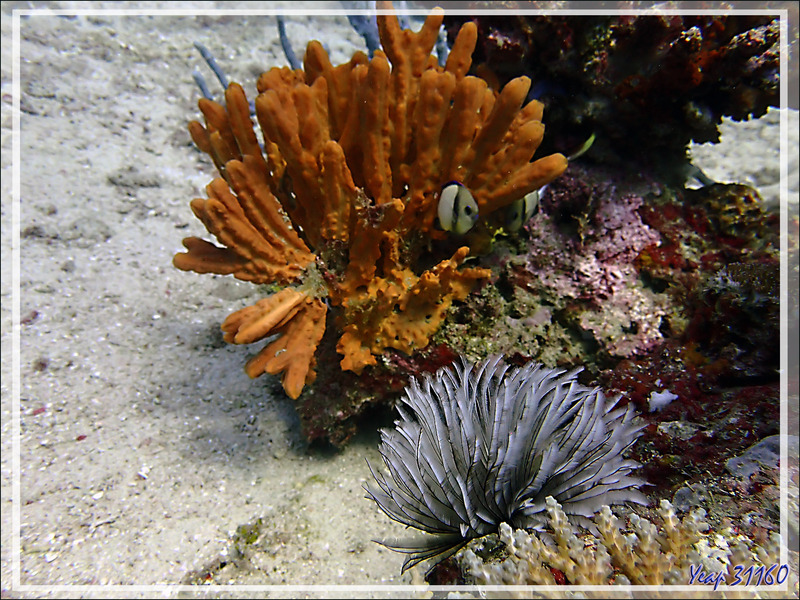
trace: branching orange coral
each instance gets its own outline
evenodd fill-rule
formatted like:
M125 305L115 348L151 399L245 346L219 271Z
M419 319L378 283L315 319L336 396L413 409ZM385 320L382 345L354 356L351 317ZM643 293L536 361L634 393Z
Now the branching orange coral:
M256 116L265 142L260 146L250 118L248 101L240 84L231 84L225 94L225 106L203 99L199 103L206 125L193 121L188 128L197 146L211 157L221 176L206 187L208 198L194 200L190 207L221 246L191 236L183 241L187 251L174 256L175 267L185 270L226 274L257 283L279 283L285 289L230 316L223 325L227 342L249 343L278 334L245 368L250 376L282 373L284 389L293 399L314 379L315 351L324 332L328 307L341 334L336 350L342 354L341 367L358 373L388 347L408 353L426 346L453 302L465 299L477 280L489 277L489 269L461 266L471 250L464 245L434 265L429 249L431 241L448 235L435 227L439 192L445 182L458 181L470 190L483 218L554 179L566 168L566 159L559 153L530 162L543 137L542 106L536 100L523 105L531 83L525 76L512 81L498 94L481 79L467 75L477 37L475 24L464 24L443 68L431 54L444 14L434 10L418 33L401 29L395 16L377 17L382 47L371 60L358 51L348 63L334 67L319 42L308 44L303 69L273 68L257 80Z
M225 320L222 326L225 341L237 343L251 343L275 334L280 334L278 338L272 341L247 363L245 370L249 376L256 377L265 372L273 374L283 373L282 382L284 389L290 397L297 398L306 383L311 383L314 379L315 350L321 339L325 328L326 307L324 303L292 288L285 289L232 314Z

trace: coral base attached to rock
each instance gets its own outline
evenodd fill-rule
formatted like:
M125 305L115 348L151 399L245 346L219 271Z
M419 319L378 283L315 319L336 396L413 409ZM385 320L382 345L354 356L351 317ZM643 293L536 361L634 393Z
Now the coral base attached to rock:
M797 595L797 571L780 561L780 537L775 533L763 546L755 545L745 537L728 529L717 532L710 530L703 509L696 509L679 520L670 502L663 500L657 511L658 525L634 513L624 522L617 518L606 505L594 517L595 532L578 535L557 502L551 497L547 502L549 520L546 534L536 535L520 529L514 530L506 523L501 524L499 533L474 541L456 556L465 583L480 585L697 585L733 585L738 579L740 586L747 583L749 566L757 573L751 584L772 585Z

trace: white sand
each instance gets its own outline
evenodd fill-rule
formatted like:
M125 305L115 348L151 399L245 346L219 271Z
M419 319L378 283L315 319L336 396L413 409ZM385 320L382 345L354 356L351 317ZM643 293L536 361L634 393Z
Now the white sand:
M175 584L188 581L189 574L228 561L229 565L214 573L214 583L277 584L353 584L408 583L412 578L398 575L403 558L370 540L404 533L365 498L361 485L370 476L364 458L379 464L376 433L365 433L339 454L309 453L301 440L293 404L263 379L251 381L242 366L253 349L224 344L218 326L229 313L260 298L256 287L229 278L180 272L170 265L184 235L208 235L188 207L215 174L208 158L192 146L185 123L198 115L192 71L198 69L219 89L191 43L204 42L232 79L244 83L252 98L256 75L270 66L287 64L278 43L274 17L206 16L37 16L23 19L21 42L21 290L20 473L13 472L12 249L12 10L29 3L3 3L2 48L2 597L76 596L76 591L13 590L12 481L21 474L21 583L28 585ZM698 161L709 176L754 183L774 201L778 130L775 117L750 123L725 125L725 144L697 150ZM289 33L300 56L307 40L318 38L330 48L335 65L364 44L343 17L287 17ZM231 534L262 518L262 534L243 560L232 555ZM136 7L192 8L193 3L143 3ZM50 7L85 8L90 4L61 2ZM252 3L206 4L252 8ZM101 588L81 592L84 596L101 595ZM302 8L304 2L269 3ZM148 595L176 594L173 588ZM792 189L797 192L796 161Z

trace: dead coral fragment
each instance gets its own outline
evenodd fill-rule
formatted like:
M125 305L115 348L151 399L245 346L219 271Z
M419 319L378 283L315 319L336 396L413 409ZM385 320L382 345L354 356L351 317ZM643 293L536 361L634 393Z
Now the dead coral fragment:
M560 153L530 162L542 138L542 105L534 100L523 107L531 83L525 76L511 82L498 95L481 79L467 76L477 35L474 24L464 26L443 69L430 54L443 18L441 12L431 14L418 34L400 29L396 16L378 16L382 48L371 60L357 52L348 63L334 67L319 42L309 43L302 71L276 67L259 77L255 111L264 139L263 152L253 129L244 90L236 83L228 87L225 107L205 99L199 102L206 124L190 123L189 130L198 147L210 155L221 176L207 187L208 198L194 200L191 208L222 247L194 237L183 240L188 252L174 256L174 265L180 269L233 275L243 280L292 286L233 315L223 325L226 341L247 344L276 333L281 334L247 365L248 374L282 373L286 393L295 398L314 377L315 351L324 331L328 305L340 335L341 368L358 373L388 347L409 353L426 346L453 302L465 299L477 280L489 277L489 269L462 267L470 248L461 246L452 256L429 257L429 241L447 235L434 227L438 195L443 184L454 179L469 187L483 217L561 175L567 162ZM430 268L420 268L421 257Z
M696 509L679 520L670 502L662 499L658 512L662 522L661 528L635 514L630 517L628 529L612 514L609 506L604 506L593 517L599 536L588 534L579 537L558 502L552 496L546 499L549 531L554 543L545 543L536 535L521 529L514 530L506 523L500 524L499 534L474 541L456 557L470 584L495 584L552 585L557 583L552 569L562 572L567 583L574 585L689 585L692 581L692 573L702 569L704 573L723 573L725 583L733 582L736 565L748 566L759 562L767 566L780 563L780 539L775 533L766 548L754 547L745 537L727 530L718 535L710 531L703 509ZM497 539L505 547L499 560L481 558L495 543Z

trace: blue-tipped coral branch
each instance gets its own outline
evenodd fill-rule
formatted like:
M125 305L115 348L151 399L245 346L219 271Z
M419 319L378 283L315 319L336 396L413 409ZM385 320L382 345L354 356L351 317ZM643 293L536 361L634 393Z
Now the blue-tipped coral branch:
M216 77L223 89L227 89L229 83L227 78L211 53L203 44L195 41L194 45ZM195 82L198 84L205 98L211 99L212 96L204 79L200 73L196 71L193 75Z
M294 70L302 68L302 64L298 59L292 47L286 31L285 19L282 14L276 17L281 46L287 59L291 68Z

